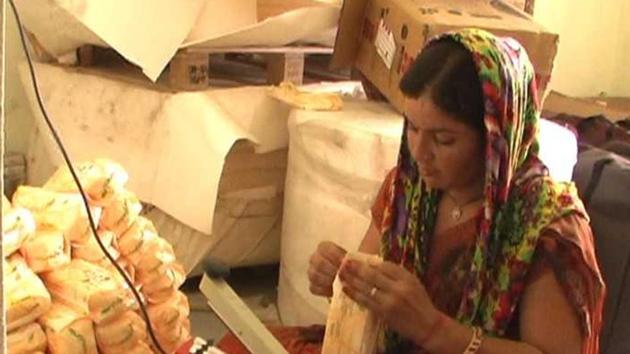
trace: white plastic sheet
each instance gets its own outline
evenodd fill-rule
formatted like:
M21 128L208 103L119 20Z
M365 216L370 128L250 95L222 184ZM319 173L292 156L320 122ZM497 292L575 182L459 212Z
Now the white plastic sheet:
M289 120L290 143L288 168L286 176L278 305L282 322L287 325L322 323L326 322L327 301L309 294L307 277L308 259L319 242L326 240L333 241L350 250L356 249L369 225L371 204L386 173L395 165L402 128L402 118L386 104L361 101L347 101L342 112L315 112L294 110Z
M154 82L188 35L195 24L205 0L24 0L15 0L15 4L19 11L26 28L33 32L43 46L55 56L63 55L84 44L92 44L112 47L129 61L140 66L148 77Z
M45 104L72 158L77 161L103 156L116 160L126 168L132 177L128 187L143 201L154 205L188 226L205 234L211 234L219 184L226 157L236 140L247 139L256 145L256 152L263 153L286 148L288 139L286 120L289 110L285 105L266 96L266 87L247 87L188 93L166 93L76 70L40 63L36 68ZM42 153L56 165L61 163L60 156L36 107L32 91L28 90L38 128L45 143ZM28 171L29 184L42 183L47 174L36 167ZM21 71L25 86L31 88L24 66Z

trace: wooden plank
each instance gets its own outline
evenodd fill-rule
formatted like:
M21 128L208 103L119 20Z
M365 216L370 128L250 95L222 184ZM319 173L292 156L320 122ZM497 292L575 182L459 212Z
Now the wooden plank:
M301 85L303 83L304 63L304 53L290 53L278 54L274 53L272 54L265 54L267 66L268 83L276 85L284 81L292 82L297 85Z
M76 50L77 56L77 65L85 67L92 66L96 64L97 60L95 57L95 50L94 46L90 45L83 45Z
M208 275L204 274L199 287L201 291L207 299L209 305L219 318L241 342L250 352L258 354L289 354L284 348L255 315L224 280L220 278L210 278Z
M262 58L251 63L247 62L248 65L261 68L259 84L277 84L283 81L289 81L299 85L303 84L305 69L305 56L309 54L330 55L334 49L329 47L319 46L294 46L262 47L240 47L220 48L190 47L179 50L171 60L161 79L151 85L163 86L164 89L178 91L194 91L208 89L213 75L222 75L216 69L222 70L216 67L212 74L210 68L211 56L237 54L254 55L253 58ZM136 66L128 62L112 49L87 45L76 49L76 64L83 68L101 68L113 72L117 72L124 68L128 71ZM236 72L234 78L238 82L237 76L242 73ZM232 62L230 59L224 62Z
M83 45L76 50L76 64L81 67L86 67L101 66L108 67L121 66L136 67L135 65L129 62L121 55L113 49L108 47L103 47L91 45Z
M270 47L258 46L236 47L213 47L193 46L183 49L187 52L192 53L207 53L211 54L216 53L253 53L257 54L276 53L292 53L315 54L333 54L333 47L317 46L288 46Z
M187 90L200 90L207 89L209 85L209 58L207 53L194 53L186 51L179 51L171 60L169 65L168 80L169 86L176 89Z

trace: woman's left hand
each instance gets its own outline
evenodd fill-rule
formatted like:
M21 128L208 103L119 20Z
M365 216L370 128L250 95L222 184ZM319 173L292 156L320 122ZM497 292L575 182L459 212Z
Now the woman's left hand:
M421 345L425 335L437 320L440 312L435 308L423 285L416 276L403 267L390 262L376 261L363 262L354 260L347 260L342 266L339 273L340 279L343 285L343 291L351 298L359 304L371 310L384 320L387 325L401 335Z

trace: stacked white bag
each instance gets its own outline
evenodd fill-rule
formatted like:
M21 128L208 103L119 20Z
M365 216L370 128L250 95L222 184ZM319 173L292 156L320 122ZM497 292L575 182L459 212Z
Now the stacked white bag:
M3 197L3 245L5 257L4 261L4 274L7 328L8 332L7 336L8 350L9 354L36 353L44 352L47 347L46 336L41 326L35 321L51 308L51 297L41 279L27 266L23 257L19 252L26 240L33 237L36 229L35 221L32 215L27 209L11 206L8 200Z
M62 166L42 188L20 186L13 197L13 205L3 212L3 236L7 269L9 353L14 354L47 352L52 353L98 353L107 354L130 353L154 353L146 328L130 289L102 251L92 233L81 197L68 169ZM185 279L183 268L176 262L172 246L158 235L150 221L140 216L142 205L133 193L124 188L128 175L121 166L107 159L100 159L76 165L76 170L88 200L99 238L112 256L140 291L158 340L166 352L172 352L190 337L189 306L185 295L178 290Z

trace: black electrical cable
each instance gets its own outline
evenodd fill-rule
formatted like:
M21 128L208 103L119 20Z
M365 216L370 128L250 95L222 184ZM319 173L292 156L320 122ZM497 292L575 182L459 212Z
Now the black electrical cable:
M23 48L27 58L31 80L36 96L39 107L50 130L62 154L72 176L77 186L86 209L91 230L100 248L106 256L123 278L133 293L135 299L139 306L148 331L156 349L162 354L168 354L160 345L152 328L145 305L142 300L140 295L132 282L124 271L105 247L97 234L96 228L85 193L66 150L59 136L48 115L42 100L31 57L27 45L20 17L16 8L12 0L8 0L11 6L16 19Z

